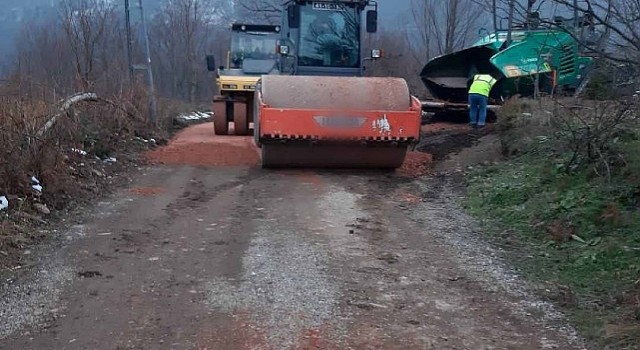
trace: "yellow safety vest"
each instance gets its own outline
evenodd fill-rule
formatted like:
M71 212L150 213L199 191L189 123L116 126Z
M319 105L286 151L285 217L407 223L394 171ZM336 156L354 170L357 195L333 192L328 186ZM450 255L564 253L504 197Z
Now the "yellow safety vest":
M479 94L488 97L491 91L497 80L490 75L486 74L479 74L474 76L474 80L470 88L469 93L472 94Z

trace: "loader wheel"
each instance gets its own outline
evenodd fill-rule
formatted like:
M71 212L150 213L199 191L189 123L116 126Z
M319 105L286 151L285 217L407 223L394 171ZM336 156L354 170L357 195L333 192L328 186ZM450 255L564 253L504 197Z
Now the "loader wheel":
M236 135L243 136L248 135L249 131L249 124L247 110L247 104L242 102L234 102L234 126Z
M227 118L227 110L226 105L227 105L226 101L214 101L214 129L216 135L228 135L229 131L229 124Z
M254 99L254 95L252 94L247 97L247 109L248 123L255 123L255 114Z

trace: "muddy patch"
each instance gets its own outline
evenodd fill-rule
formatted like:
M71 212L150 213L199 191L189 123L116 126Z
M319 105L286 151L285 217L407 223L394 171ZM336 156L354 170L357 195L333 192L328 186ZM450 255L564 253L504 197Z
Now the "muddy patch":
M417 148L418 151L431 154L434 161L441 161L447 158L450 154L459 152L463 149L472 147L477 141L478 137L468 130L461 131L459 130L448 130L436 133L431 133L424 135L420 143Z
M161 194L165 192L165 189L158 187L139 187L137 188L133 188L129 190L130 193L135 195L142 196L155 196Z

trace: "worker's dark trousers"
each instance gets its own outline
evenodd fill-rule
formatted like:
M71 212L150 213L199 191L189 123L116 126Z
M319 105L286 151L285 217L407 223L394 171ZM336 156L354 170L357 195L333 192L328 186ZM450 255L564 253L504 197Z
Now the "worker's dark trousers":
M470 121L471 125L485 126L487 115L488 97L478 94L469 94L470 116Z

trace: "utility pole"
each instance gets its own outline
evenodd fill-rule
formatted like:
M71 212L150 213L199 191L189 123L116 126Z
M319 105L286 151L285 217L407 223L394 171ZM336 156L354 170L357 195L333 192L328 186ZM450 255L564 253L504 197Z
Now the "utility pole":
M132 42L131 33L130 0L125 0L127 43L127 51L129 62L130 77L133 84L134 81L134 74L135 70L139 70L146 71L148 98L148 102L149 120L153 125L157 125L157 108L153 73L151 63L150 47L148 33L146 25L146 21L142 4L142 0L138 0L138 8L140 16L140 34L143 40L145 57L145 64L133 64Z
M506 43L507 43L506 47L507 47L511 44L512 38L513 23L514 17L515 4L515 0L510 0L509 3L509 7L508 26L508 30Z
M528 0L526 14L526 28L531 30L534 26L532 15L533 11L533 7L535 4L537 0Z
M129 70L130 80L131 84L135 83L134 82L134 67L132 53L132 41L131 28L130 5L130 0L125 0L125 10L126 32L126 38L127 42L126 45Z
M157 109L155 91L154 81L151 63L150 47L148 33L146 25L146 21L142 4L142 0L138 0L141 24L141 29L144 42L144 46L146 63L147 78L149 98L149 117L152 124L157 125Z
M493 20L494 32L496 36L496 40L498 37L498 29L497 8L496 0L492 0L492 10Z
M573 2L574 18L574 31L577 33L579 27L578 10L578 0L574 0Z

